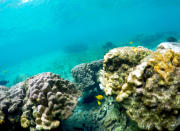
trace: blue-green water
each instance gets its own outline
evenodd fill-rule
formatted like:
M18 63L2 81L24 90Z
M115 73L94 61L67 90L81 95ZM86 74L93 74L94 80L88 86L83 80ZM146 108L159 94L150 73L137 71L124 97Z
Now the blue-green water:
M79 0L0 0L0 79L5 80L9 80L9 86L29 76L42 72L49 71L60 74L63 77L67 79L72 80L70 72L71 68L76 65L81 63L103 58L105 52L102 47L106 42L110 41L114 43L114 46L135 46L142 45L151 49L155 49L156 45L165 40L170 36L176 37L176 39L180 39L180 18L178 14L180 13L180 0L83 0L85 1ZM129 44L130 40L134 42L132 45Z

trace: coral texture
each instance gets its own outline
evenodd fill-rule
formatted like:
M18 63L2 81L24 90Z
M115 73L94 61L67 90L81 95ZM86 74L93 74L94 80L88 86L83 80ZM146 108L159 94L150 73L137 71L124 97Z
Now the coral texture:
M106 95L110 95L114 94L118 96L117 97L118 101L122 101L123 99L127 97L131 94L132 90L131 88L125 89L124 88L124 83L126 83L126 79L128 76L130 71L132 71L133 67L135 67L141 60L152 52L152 51L142 47L123 47L119 48L116 48L112 50L109 51L104 57L103 70L101 70L100 75L101 73L100 78L101 84L104 88Z
M0 86L0 129L5 129L14 130L24 128L32 130L50 130L59 127L60 123L60 120L68 118L71 114L77 103L77 99L80 95L80 93L72 83L61 78L57 75L49 72L45 73L42 73L32 77L23 82L19 83L14 86L10 88ZM8 123L12 126L7 126Z
M98 74L99 70L102 69L103 65L103 60L96 60L98 61L93 61L89 63L84 63L76 66L71 70L73 78L74 78L74 82L78 88L82 93L82 95L80 99L79 100L79 104L88 104L92 103L95 99L95 97L93 96L99 95L98 92L101 93L102 93L102 89L101 91L99 87Z
M23 102L23 100L25 96L25 91L23 83L19 83L16 85L11 87L10 89L6 87L0 87L0 112L1 110L4 114L6 118L6 121L3 122L6 123L4 122L9 123L16 125L19 121L19 117L21 113L21 109Z
M128 75L123 85L121 90L129 93L124 94L117 91L119 90L113 90L118 92L118 97L117 95L116 100L122 104L127 110L126 112L131 119L137 122L138 126L142 129L147 130L164 130L164 129L172 131L176 129L180 124L179 119L180 113L179 115L180 107L180 90L179 92L180 86L180 52L177 51L177 48L167 48L170 46L159 49L148 56L141 60L140 64L133 68L133 69ZM115 79L114 81L111 81L111 84L117 83ZM121 79L120 74L116 79Z
M62 79L57 75L50 73L44 73L35 76L27 80L25 83L27 86L27 92L26 97L24 100L23 113L21 117L21 123L22 127L26 128L29 127L32 129L36 129L41 130L41 129L48 130L56 128L60 125L60 120L63 119L67 119L71 114L77 103L77 99L80 94L79 93L75 88L75 86L71 83L67 81Z
M179 114L180 106L180 94L179 90L180 86L180 78L178 73L180 69L180 53L176 53L169 49L165 49L163 50L159 50L155 52L147 58L143 60L143 62L135 68L133 72L131 72L129 76L127 81L126 88L133 88L134 92L132 98L130 98L130 104L125 106L128 109L127 112L130 117L137 122L140 128L148 130L151 130L155 128L158 130L168 129L169 130L174 130L179 124L177 119ZM143 65L144 68L137 68ZM138 75L137 72L144 72Z
M140 131L140 129L138 128L136 123L130 120L126 114L125 110L117 103L115 102L111 96L105 97L105 102L103 102L101 106L97 106L99 105L89 107L89 110L86 109L77 105L77 107L74 111L73 115L63 122L63 130L66 131L74 131L78 130L91 131Z
M90 63L84 63L76 66L71 70L73 78L74 78L75 82L76 83L77 83L79 88L81 91L94 89L95 86L99 84L97 81L97 72L101 69L102 69L103 64L103 60L97 60L99 61L94 61Z
M137 131L141 130L137 127L137 124L131 121L126 114L125 110L117 103L115 101L111 96L105 96L103 92L99 88L99 82L97 78L96 78L96 74L102 69L102 60L97 60L99 61L94 61L90 63L86 63L78 65L72 70L76 71L71 73L76 73L78 74L73 74L75 81L77 85L81 85L82 89L81 90L83 94L87 97L81 97L82 101L87 98L91 100L91 102L87 104L83 103L83 105L80 100L79 100L75 110L74 111L73 115L71 116L66 120L62 121L63 127L62 127L64 131L74 131L78 130L91 131ZM88 83L89 80L96 84L91 85L87 88L86 82ZM102 99L103 99L100 106L99 107L96 101ZM97 79L87 79L87 77L90 78L95 78ZM92 93L91 91L95 89L97 90L93 92ZM91 92L89 96L86 95L90 93L88 92ZM86 70L88 74L86 76ZM96 67L97 68L92 68L92 67ZM75 80L78 79L79 81ZM93 72L91 73L88 72ZM103 94L101 95L98 94Z

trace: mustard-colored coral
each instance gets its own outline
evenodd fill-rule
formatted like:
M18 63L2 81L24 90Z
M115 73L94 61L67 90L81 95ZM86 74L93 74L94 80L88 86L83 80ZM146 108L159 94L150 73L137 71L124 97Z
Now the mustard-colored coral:
M164 50L158 51L154 53L153 52L152 60L151 60L147 63L152 66L153 68L154 66L154 71L160 75L163 79L167 81L170 77L170 75L180 63L179 60L180 62L180 56L179 54L174 52L170 49L166 50L166 51Z
M101 73L101 84L105 87L104 89L107 95L117 94L116 101L120 102L127 110L127 114L132 120L136 121L139 127L144 130L153 130L155 129L160 131L163 130L167 130L172 131L176 129L179 124L179 120L178 119L180 115L180 71L180 52L174 51L170 49L162 49L154 52L149 55L139 62L139 65L135 65L133 68L129 68L128 72L124 78L121 71L117 67L121 68L121 66L127 61L123 61L118 64L109 64L113 66L109 69L117 69L112 71L106 70L105 69ZM121 82L122 78L125 81ZM112 55L108 57L113 58Z
M126 101L125 108L127 109L127 113L131 119L135 120L140 128L147 130L151 130L155 129L160 130L166 129L170 130L174 130L178 126L177 122L178 122L177 116L179 115L180 107L180 94L179 90L180 86L180 80L177 76L177 73L180 69L180 63L178 62L180 59L180 54L168 49L160 50L153 53L149 56L143 60L143 62L135 68L133 72L131 72L128 78L135 72L141 71L137 67L147 62L146 68L141 68L142 73L140 78L137 78L130 82L129 80L127 83L127 87L131 87L133 85L134 90L133 95ZM137 81L141 82L140 86L136 84Z

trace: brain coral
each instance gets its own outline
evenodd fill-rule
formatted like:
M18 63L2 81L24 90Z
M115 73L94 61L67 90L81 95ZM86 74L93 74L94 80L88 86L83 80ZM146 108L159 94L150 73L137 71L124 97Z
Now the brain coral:
M138 125L141 129L148 130L164 130L164 129L172 131L176 129L180 124L179 114L180 108L180 52L175 51L171 49L159 49L143 59L138 65L130 71L127 78L126 76L125 82L122 86L121 91L128 92L130 91L130 94L126 93L119 93L119 90L113 90L113 92L117 92L118 96L117 95L116 100L122 104L127 110L126 112L132 120L136 121ZM119 79L122 79L120 74L116 79L109 81L105 84L115 85ZM105 93L106 91L106 85L105 87ZM117 93L112 93L115 94Z
M152 51L142 47L123 47L119 48L116 48L109 51L104 57L103 70L101 70L100 75L100 80L101 84L104 88L106 95L110 95L114 94L117 95L117 99L122 99L126 97L131 93L131 89L126 89L126 92L123 88L123 84L126 83L126 79L130 71L132 71L133 68L132 67L136 66L141 60L152 52ZM121 96L121 98L118 97Z
M27 80L26 80L25 84L27 88L26 95L26 96L24 100L23 110L22 108L23 113L21 117L21 126L24 128L29 128L32 130L49 130L55 128L57 128L60 124L60 120L63 119L67 119L71 114L77 103L77 99L80 94L75 88L73 84L63 79L62 79L57 75L50 73L42 73L44 74L39 74Z

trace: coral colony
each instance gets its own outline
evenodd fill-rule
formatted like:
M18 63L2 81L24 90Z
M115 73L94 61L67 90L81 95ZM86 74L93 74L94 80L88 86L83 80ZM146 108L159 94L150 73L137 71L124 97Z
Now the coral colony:
M165 130L174 131L179 127L180 97L180 48L179 43L170 42L166 42L160 44L155 51L153 51L143 47L121 47L112 49L104 56L104 60L95 61L90 63L86 63L75 66L72 70L72 74L74 78L74 84L68 81L63 79L58 75L49 72L36 75L9 88L0 85L0 129L16 130L17 129L25 129L33 131L40 130L50 130L54 129L65 130L79 130L108 131L121 131L158 130L160 131Z

